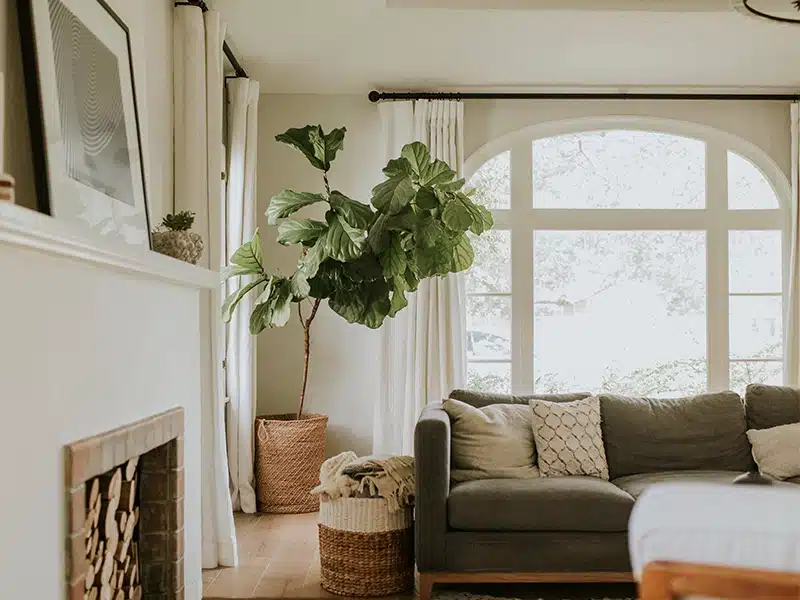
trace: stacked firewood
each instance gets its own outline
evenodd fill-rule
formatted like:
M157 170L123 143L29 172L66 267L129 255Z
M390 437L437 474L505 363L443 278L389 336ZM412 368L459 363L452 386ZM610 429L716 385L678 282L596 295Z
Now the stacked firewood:
M138 545L134 536L139 517L139 508L136 502L137 472L138 458L134 458L123 465L87 483L87 515L85 523L87 571L86 575L84 600L132 600L141 598L141 588L139 580L139 562Z

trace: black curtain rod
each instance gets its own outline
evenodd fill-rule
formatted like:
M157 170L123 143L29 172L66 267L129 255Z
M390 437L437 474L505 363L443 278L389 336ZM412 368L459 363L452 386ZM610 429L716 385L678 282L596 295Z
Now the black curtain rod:
M227 42L223 41L223 52L233 68L236 75L236 77L247 78L247 74L241 65ZM208 6L204 0L187 0L173 3L176 6L182 5L197 6L204 12L208 11Z
M800 94L728 93L612 93L590 92L566 93L538 92L532 93L492 92L381 92L373 90L367 96L372 103L387 100L417 100L421 99L438 100L528 100L746 100L779 101L800 101Z

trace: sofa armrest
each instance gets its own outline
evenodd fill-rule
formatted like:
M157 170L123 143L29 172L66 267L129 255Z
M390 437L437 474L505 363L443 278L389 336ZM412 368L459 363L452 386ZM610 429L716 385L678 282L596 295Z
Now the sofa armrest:
M420 571L444 570L446 561L445 548L445 534L447 530L447 500L450 484L450 453L451 431L449 416L443 409L441 401L430 404L423 409L415 429L415 464L416 488L415 529L416 561Z

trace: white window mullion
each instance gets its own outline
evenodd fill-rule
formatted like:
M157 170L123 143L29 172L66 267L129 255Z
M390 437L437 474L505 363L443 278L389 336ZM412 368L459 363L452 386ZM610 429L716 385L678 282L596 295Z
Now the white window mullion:
M502 212L510 213L511 218L508 224L511 230L512 280L512 393L531 393L533 389L533 231L529 228L514 227L516 224L526 220L522 217L530 214L532 205L532 143L524 139L511 148L511 210Z
M707 335L708 381L709 390L723 390L729 388L729 250L728 231L725 217L728 211L727 168L727 152L724 146L710 141L707 146L706 161L706 196L707 210L711 218L708 224L706 244L707 262L707 290Z

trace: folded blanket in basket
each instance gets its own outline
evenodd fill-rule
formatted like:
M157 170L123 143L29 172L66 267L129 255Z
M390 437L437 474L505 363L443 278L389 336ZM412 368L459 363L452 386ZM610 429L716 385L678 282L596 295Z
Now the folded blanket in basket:
M406 456L380 457L359 457L351 451L346 451L325 461L320 472L320 485L313 489L312 493L318 494L332 500L342 497L378 497L386 499L389 510L394 512L413 503L415 490L414 465L414 457Z

